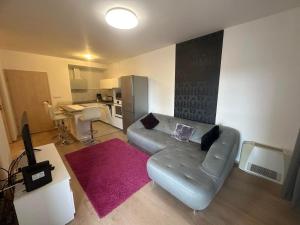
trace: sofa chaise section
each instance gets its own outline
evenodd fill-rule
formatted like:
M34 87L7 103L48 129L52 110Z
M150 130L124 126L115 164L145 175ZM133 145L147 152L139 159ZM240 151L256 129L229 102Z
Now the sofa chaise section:
M127 133L129 142L143 149L152 155L147 163L147 169L149 177L156 183L191 208L195 210L202 210L207 207L219 190L232 169L238 151L239 143L239 133L234 129L220 125L220 137L213 143L208 152L202 151L199 143L193 141L199 142L202 136L214 126L158 114L153 114L158 118L160 122L158 126L151 130L146 130L138 120L133 125L129 127ZM178 141L170 136L175 127L177 122L183 123L192 126L196 129L191 141L187 143Z

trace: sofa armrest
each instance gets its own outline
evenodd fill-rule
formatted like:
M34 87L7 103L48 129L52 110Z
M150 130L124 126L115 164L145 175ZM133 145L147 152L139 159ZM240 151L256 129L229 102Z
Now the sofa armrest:
M148 114L145 115L141 117L132 124L127 128L127 132L133 129L137 129L142 128L144 127L142 123L139 121L147 115Z
M234 164L234 162L238 152L240 139L240 136L238 131L232 128L221 126L221 132L220 137L215 141L208 151L204 160L202 163L202 170L212 177L216 182L220 179L225 179L229 173Z

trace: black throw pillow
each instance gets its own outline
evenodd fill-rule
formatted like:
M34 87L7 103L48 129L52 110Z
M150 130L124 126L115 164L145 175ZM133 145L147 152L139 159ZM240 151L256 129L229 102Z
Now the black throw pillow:
M151 113L150 112L147 116L140 120L143 125L146 129L152 129L159 124L159 120L154 117L155 116Z
M202 136L201 141L201 150L206 151L208 151L211 146L214 142L214 141L218 139L220 134L219 126L214 126L213 128L204 135Z

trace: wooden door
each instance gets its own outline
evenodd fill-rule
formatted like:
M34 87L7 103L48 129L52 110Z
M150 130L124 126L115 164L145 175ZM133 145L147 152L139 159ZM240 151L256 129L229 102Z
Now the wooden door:
M4 125L7 135L9 143L12 143L10 132L8 127L8 123L6 117L6 111L5 111L3 102L1 94L0 95L0 113L2 117Z
M4 70L4 72L12 104L18 129L20 133L21 120L23 112L26 111L27 113L31 134L32 133L40 132L48 130L53 129L53 124L46 112L44 108L43 103L45 101L51 102L49 86L48 82L47 73L45 72L22 71L18 70Z
M7 134L6 134L4 117L3 116L4 114L2 110L0 110L0 138L1 142L0 155L0 166L4 168L8 168L11 161L11 157L10 150L7 138ZM2 169L0 172L0 179L3 179L8 176L7 175Z

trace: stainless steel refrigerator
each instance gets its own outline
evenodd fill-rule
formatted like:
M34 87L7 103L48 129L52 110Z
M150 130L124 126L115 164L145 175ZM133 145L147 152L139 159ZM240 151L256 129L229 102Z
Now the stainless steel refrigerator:
M140 76L133 75L128 76L123 76L120 78L121 84L122 106L123 128L124 133L126 133L128 127L142 116L148 113L148 78Z

